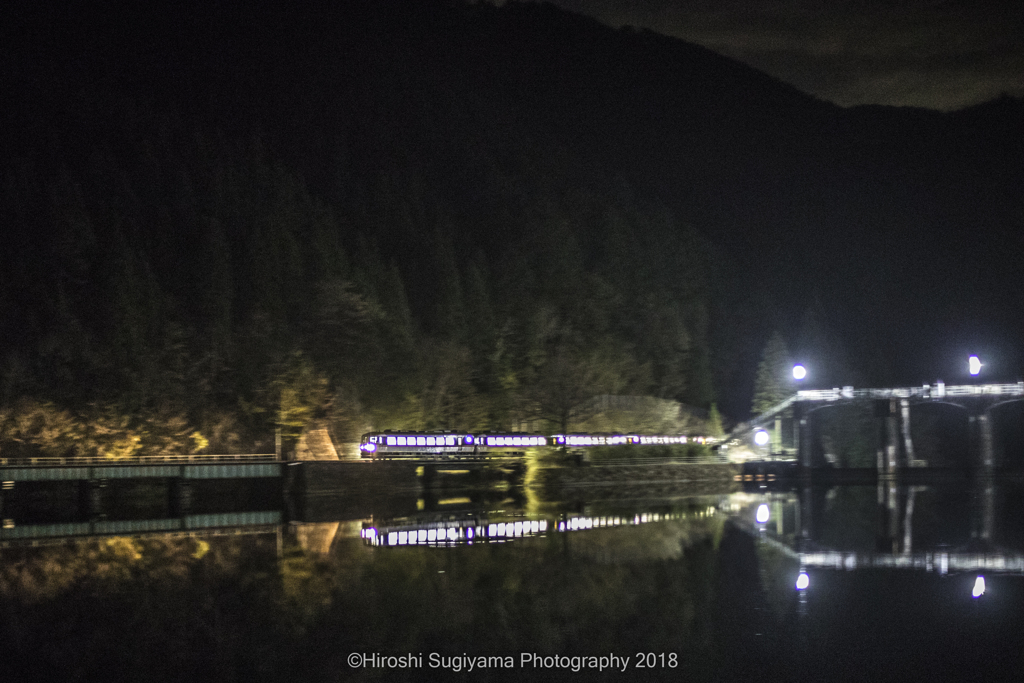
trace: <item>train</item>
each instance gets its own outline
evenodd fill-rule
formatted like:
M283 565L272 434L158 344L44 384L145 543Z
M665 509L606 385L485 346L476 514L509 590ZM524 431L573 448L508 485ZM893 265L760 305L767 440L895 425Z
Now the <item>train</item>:
M550 447L565 447L570 448L623 445L675 445L709 442L705 437L692 437L681 435L603 434L565 434L547 435L518 432L489 432L477 434L458 431L382 431L363 434L359 448L361 458L377 460L390 459L472 459L510 457L520 454L527 448Z

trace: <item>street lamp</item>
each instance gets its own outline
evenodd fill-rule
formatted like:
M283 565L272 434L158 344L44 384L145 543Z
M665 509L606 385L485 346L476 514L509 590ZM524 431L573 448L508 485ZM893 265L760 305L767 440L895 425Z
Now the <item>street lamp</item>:
M770 517L770 513L768 504L762 503L757 509L755 518L758 524L764 524L768 522Z
M807 371L805 367L801 364L794 365L792 370L793 378L797 381L802 381L807 376Z
M768 444L770 440L770 436L768 432L762 429L755 432L754 437L754 442L759 446L764 446Z
M972 376L976 376L979 375L982 365L981 361L977 355L971 355L969 358L969 371Z

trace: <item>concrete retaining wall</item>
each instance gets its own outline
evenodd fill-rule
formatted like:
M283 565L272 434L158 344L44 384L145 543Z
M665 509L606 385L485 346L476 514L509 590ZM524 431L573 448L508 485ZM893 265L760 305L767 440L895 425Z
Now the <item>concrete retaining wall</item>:
M585 491L588 498L598 497L603 498L667 497L725 493L739 490L740 486L734 479L742 471L739 465L715 463L711 464L675 464L653 465L595 466L572 468L554 468L542 470L535 480L545 495L553 499L578 496Z

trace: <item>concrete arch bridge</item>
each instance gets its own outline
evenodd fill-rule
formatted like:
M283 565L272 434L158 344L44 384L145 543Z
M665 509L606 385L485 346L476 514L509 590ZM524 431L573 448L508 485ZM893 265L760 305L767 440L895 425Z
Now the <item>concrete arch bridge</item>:
M723 443L736 459L773 459L794 460L804 468L824 468L833 465L825 456L819 425L821 417L827 409L843 406L861 406L861 414L871 415L875 457L874 465L879 474L892 474L902 469L935 466L915 448L912 426L916 416L931 415L940 422L966 418L966 456L959 457L958 467L984 470L1024 468L1024 463L1007 457L999 458L994 440L994 427L1006 404L1024 401L1024 381L1012 384L945 385L941 383L916 387L869 389L842 388L800 391L733 431ZM765 447L754 446L754 435L759 431L768 432L771 438Z

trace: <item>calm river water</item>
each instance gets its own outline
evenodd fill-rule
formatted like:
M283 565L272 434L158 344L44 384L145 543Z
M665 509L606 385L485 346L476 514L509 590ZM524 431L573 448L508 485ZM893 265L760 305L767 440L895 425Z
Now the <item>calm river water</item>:
M1024 662L1024 485L979 482L927 486L881 485L747 491L700 497L541 503L522 495L458 495L391 517L347 512L344 519L279 523L265 513L201 532L38 540L7 538L0 547L0 656L4 680L149 681L513 680L987 680L1013 677ZM7 523L31 527L29 517Z

